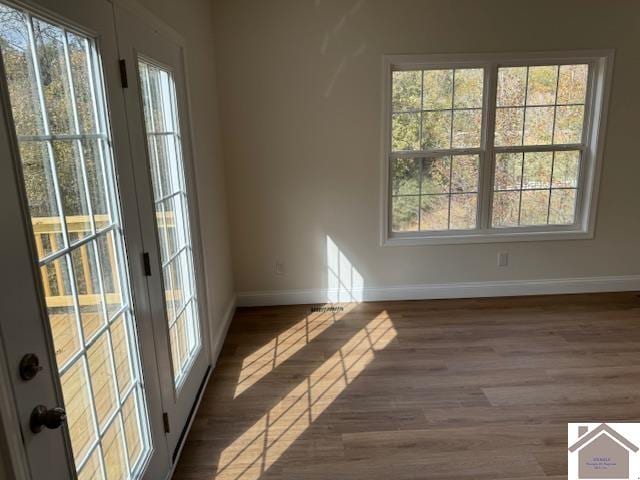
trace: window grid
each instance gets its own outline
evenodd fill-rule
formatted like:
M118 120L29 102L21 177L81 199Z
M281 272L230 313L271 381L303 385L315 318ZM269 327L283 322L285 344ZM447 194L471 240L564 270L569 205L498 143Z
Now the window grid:
M572 66L586 67L587 71L582 103L571 102L565 103L559 103L560 82L563 68L569 68L573 64L557 64L516 67L506 68L525 68L525 81L522 105L517 105L513 107L505 107L496 99L496 110L503 108L515 108L523 110L522 127L519 145L510 145L506 144L495 147L492 141L488 149L493 150L494 165L496 166L492 175L494 181L497 174L497 155L507 153L521 153L520 189L501 189L494 185L491 206L490 227L498 229L527 226L560 225L576 225L577 207L578 175L582 169L586 120L587 88L592 71L591 64L579 63ZM568 105L578 106L582 107L582 120L579 144L562 143L556 144L556 134L558 108ZM527 114L530 108L553 108L553 114L550 132L551 136L548 144L542 145L528 145L526 141L527 127ZM527 154L543 152L550 152L551 157L548 186L540 188L526 188L524 185ZM531 68L547 68L553 66L555 73L553 101L544 103L538 102L529 103ZM571 188L558 188L553 186L553 180L556 158L556 152L569 151L574 148L579 154L578 167L576 171L575 186ZM530 223L522 221L524 192L533 192L536 191L548 191L545 220ZM509 222L502 224L496 222L495 211L497 194L509 190L518 191L518 216L515 224ZM572 215L572 220L568 221L559 218L552 222L551 209L554 196L553 192L560 190L573 190L573 204L566 213ZM496 77L500 83L500 67L497 67Z
M475 228L477 221L476 209L474 206L472 218L465 221L463 226L458 222L454 225L452 214L452 206L460 199L467 198L471 196L475 197L473 203L477 203L480 160L479 155L446 155L439 157L424 158L420 157L408 159L404 158L392 161L391 181L394 182L393 173L394 162L411 162L418 173L416 177L417 183L414 191L392 191L392 201L401 200L416 200L415 213L419 231L466 230ZM441 228L429 229L423 225L423 213L425 200L446 197L447 205L446 229ZM426 174L425 165L429 162L447 162L445 183L441 184L434 181L437 190L424 191L424 186L430 179ZM465 163L472 166L470 170L473 177L473 187L469 184L468 180L464 180L464 175L456 174L457 179L454 178L454 166L460 162ZM465 172L463 167L458 166L457 171ZM397 186L392 185L392 190L397 189Z
M595 99L592 89L602 87L593 81L595 64L602 75L608 57L586 57L573 59L568 54L565 59L554 59L547 62L532 55L532 61L464 60L460 62L436 59L433 66L407 55L407 66L398 65L391 59L390 95L387 99L388 112L392 115L416 110L396 107L395 73L421 70L424 79L424 73L430 69L449 69L453 72L462 69L485 69L485 83L489 85L489 90L484 90L481 141L480 148L444 149L428 149L421 144L422 150L394 150L393 122L389 122L388 185L387 233L382 237L413 238L411 233L421 233L423 238L438 237L448 232L424 230L422 215L418 215L417 226L397 229L394 214L394 199L403 196L393 189L393 165L396 160L452 154L478 153L480 157L479 182L482 187L476 201L477 217L476 232L481 236L508 233L584 232L576 228L588 228L577 220L581 217L581 202L585 201L582 188L591 188L584 184L585 155L587 132L587 127L591 125ZM578 166L572 186L552 185L553 179L544 188L526 188L521 185L518 201L518 225L494 226L494 196L500 189L494 188L495 172L494 165L496 154L506 152L552 152L550 170L554 176L557 158L555 152L572 151L579 152ZM526 74L523 104L487 102L498 88L498 70L505 68L526 68ZM520 145L495 144L495 124L498 120L494 112L504 108L522 108ZM522 223L522 191L546 191L544 223ZM555 74L553 98L548 98L549 88L530 93L529 70L539 67L538 74L546 67L552 67ZM546 121L545 132L550 128L548 144L527 144L525 139L526 129L539 126L541 121ZM553 108L553 112L532 112L541 118L527 124L527 110L534 107ZM420 114L430 110L424 104L424 80L421 81ZM561 107L582 107L577 110L561 110ZM581 137L580 143L571 143L571 139L578 139L578 132ZM522 182L525 165L523 160L520 177ZM562 113L563 124L559 124L558 116ZM421 140L425 133L421 129L420 134ZM418 195L422 197L425 193L419 190ZM451 219L451 201L448 214ZM450 229L451 234L456 235L456 230ZM452 127L449 133L452 137L454 132ZM544 101L532 101L536 97ZM484 158L491 159L488 165ZM533 198L526 197L529 203ZM562 132L562 140L558 135ZM564 85L561 91L561 81ZM544 113L547 117L540 117Z
M541 152L514 152L510 155L519 155L520 171L518 185L510 188L506 187L494 186L493 194L502 194L509 193L518 194L518 218L515 225L507 224L504 227L517 226L556 225L571 225L575 221L561 221L551 222L551 209L554 192L564 191L569 192L573 192L573 205L571 213L571 218L575 217L576 208L577 184L577 173L580 169L581 159L581 152L577 150L557 151L544 152L549 154L550 171L549 172L548 181L531 185L525 185L525 166L527 162L527 154L538 153ZM523 193L528 192L547 192L548 195L546 208L545 221L538 223L522 223L522 203ZM558 153L575 153L575 164L576 180L568 185L566 179L563 184L557 183L559 175L556 170L556 157Z
M95 48L92 41L82 35L32 16L30 12L0 4L0 11L7 22L1 37L5 68L14 66L10 57L22 54L27 64L31 93L35 93L34 115L42 130L42 135L24 135L16 131L20 146L30 141L44 146L45 157L41 159L43 167L50 172L51 190L37 193L53 196L62 245L54 238L49 240L52 252L47 255L40 247L38 253L52 334L57 348L68 346L60 344L66 332L55 331L54 324L56 297L66 293L71 295L71 309L57 315L66 319L71 315L78 341L72 348L78 350L63 362L58 358L58 373L63 385L65 405L73 405L78 395L89 402L80 413L67 407L72 441L76 429L84 426L72 422L77 415L84 415L88 408L89 421L81 435L88 435L88 443L73 445L76 470L81 473L90 458L97 453L99 471L105 479L107 474L103 437L115 420L121 424L120 442L125 451L123 466L126 478L131 478L149 453L150 443L142 381L135 343L135 336L124 255L114 182L110 181L114 174L104 112L100 83L100 71ZM67 100L67 113L72 113L67 132L52 134L48 108L55 108L53 100L45 96L39 53L46 45L36 42L35 25L36 21L40 28L49 28L52 36L49 40L58 42L55 60L65 63L58 73L63 84L62 101ZM84 223L90 227L77 235L77 241L72 241L65 204L62 200L62 190L56 158L54 140L70 140L74 161L79 163L77 200L86 208ZM76 87L74 82L69 43L71 36L82 43L93 120L95 132L81 132ZM94 152L99 195L103 197L109 222L104 228L97 228L82 141L95 139L98 153ZM105 383L109 399L116 401L107 406L108 417L101 428L98 418L97 402L105 399L96 392L89 356L99 341L105 341L106 353L97 369L106 369ZM131 383L124 397L120 395L111 328L120 317L127 336L125 360ZM139 413L136 420L139 449L134 465L129 464L127 440L122 418L122 408L129 395L136 394L136 408ZM99 304L97 314L102 325L90 335L85 334L79 286L79 273L84 273L84 287ZM111 318L103 276L107 273L98 245L103 238L108 250L113 252L111 282L118 286L121 306ZM35 227L42 218L32 213L36 245L42 247L43 241ZM19 98L11 98L14 120L20 121ZM81 255L83 272L76 271L73 258L77 251ZM55 272L55 296L50 283L49 271ZM68 380L78 392L73 397L65 386ZM22 36L23 46L12 44L12 36ZM93 273L87 272L90 257L95 264ZM80 374L80 385L72 375L76 371ZM27 193L33 193L34 186L26 185ZM25 180L31 174L25 170ZM12 82L20 81L7 77Z
M179 388L186 376L200 346L200 337L196 304L196 292L188 211L188 197L183 168L180 135L174 84L169 70L139 58L139 72L141 80L145 123L156 214L156 226L161 249L161 264L163 275L165 306L170 343L175 389ZM164 151L158 146L159 138L166 140L170 147ZM181 295L180 301L175 300L177 293ZM157 91L153 90L154 81ZM163 159L166 163L163 171Z
M475 168L476 186L472 191L467 190L454 192L451 186L456 155L471 154L479 155L482 151L483 118L481 114L484 110L486 73L484 67L472 66L466 67L455 66L449 67L422 68L408 71L397 71L398 76L408 72L409 78L417 77L419 81L419 96L398 107L394 105L392 116L408 114L418 115L419 121L418 135L421 151L406 150L394 151L390 158L391 167L399 158L416 160L421 159L418 170L418 191L409 195L417 199L416 212L410 215L417 215L416 227L418 231L443 231L442 226L432 227L424 225L428 198L438 199L437 194L423 192L424 166L424 159L449 158L448 178L449 190L439 194L447 197L446 212L446 231L455 228L465 230L477 228L478 214L473 212L473 225L469 225L467 220L464 226L452 227L453 219L452 206L458 199L457 194L474 195L475 210L477 210L478 199L479 157ZM442 113L447 115L446 145L438 134L438 124L429 124L437 131L428 136L425 130L428 113ZM477 112L478 117L470 120L472 126L461 124L460 112ZM440 99L432 94L443 86L436 84L444 81L446 96ZM392 196L392 202L402 196L394 192ZM457 91L461 91L463 101L458 102ZM430 98L428 104L425 96L429 90ZM427 85L427 74L431 79Z

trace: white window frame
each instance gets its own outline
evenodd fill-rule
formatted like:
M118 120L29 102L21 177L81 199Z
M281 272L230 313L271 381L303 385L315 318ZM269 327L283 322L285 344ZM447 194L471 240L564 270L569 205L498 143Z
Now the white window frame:
M380 237L382 246L450 244L553 240L590 239L594 237L599 182L603 156L605 132L614 56L614 50L583 50L579 51L477 54L387 55L383 56L382 143L381 186L381 226ZM449 69L455 68L485 68L483 100L482 135L480 148L419 151L392 154L391 145L392 83L392 72L400 70ZM545 145L539 146L494 147L494 137L498 67L550 65L554 64L589 64L589 74L585 104L585 125L582 143L570 146ZM391 228L391 180L390 169L392 158L430 156L472 153L480 155L478 206L478 228L471 230L457 230L402 232L393 232ZM576 222L571 225L552 225L494 228L490 226L495 152L505 151L548 151L568 149L582 149L583 156L580 166L576 197Z

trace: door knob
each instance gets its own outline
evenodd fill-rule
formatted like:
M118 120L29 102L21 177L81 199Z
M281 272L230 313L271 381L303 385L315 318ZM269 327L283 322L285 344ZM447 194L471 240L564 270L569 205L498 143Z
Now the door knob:
M39 433L43 427L50 429L55 429L60 427L66 420L66 413L64 409L60 407L56 407L49 409L43 405L38 405L33 409L30 419L30 428L33 433Z

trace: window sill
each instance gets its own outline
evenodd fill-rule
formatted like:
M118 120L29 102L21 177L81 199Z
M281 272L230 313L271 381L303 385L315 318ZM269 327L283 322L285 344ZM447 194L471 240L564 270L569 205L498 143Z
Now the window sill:
M382 244L383 247L404 246L435 245L476 244L487 243L524 242L529 242L563 240L582 240L595 238L593 232L583 230L539 231L530 231L520 232L511 230L503 232L493 232L463 233L450 234L416 233L394 234L383 239Z

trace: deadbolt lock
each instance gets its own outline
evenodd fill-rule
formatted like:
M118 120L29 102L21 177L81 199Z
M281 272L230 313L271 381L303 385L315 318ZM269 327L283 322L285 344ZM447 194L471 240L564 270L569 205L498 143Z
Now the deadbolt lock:
M19 365L19 372L20 376L23 380L28 381L34 378L37 374L43 367L39 363L39 358L34 354L30 353L23 356Z

